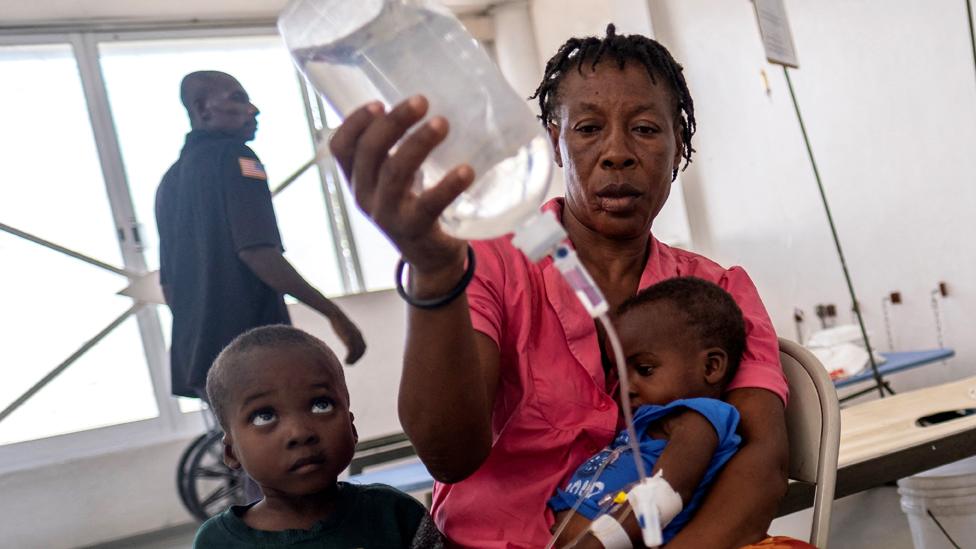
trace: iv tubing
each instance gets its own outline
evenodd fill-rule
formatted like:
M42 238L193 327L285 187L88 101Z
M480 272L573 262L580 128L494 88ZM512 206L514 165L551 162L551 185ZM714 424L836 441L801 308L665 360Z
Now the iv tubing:
M598 317L611 343L618 372L620 401L630 445L633 455L638 476L638 482L642 482L647 477L640 451L639 442L633 424L633 417L630 405L629 388L625 356L617 334L607 315L603 314Z
M620 400L629 440L629 446L633 456L638 476L638 484L646 478L646 472L640 451L638 439L633 424L633 417L630 406L629 387L629 382L627 377L626 360L619 338L607 314L601 314L597 319L604 328L612 347L614 359L618 371ZM605 462L595 473L586 489L581 491L580 495L570 512L559 525L546 548L551 549L559 536L565 528L572 515L586 497L589 488L599 477L607 463Z
M573 513L575 513L585 498L585 494L596 482L600 477L608 464L615 458L614 454L619 455L621 448L614 450L608 458L601 463L597 470L589 480L585 486L585 490L582 489L581 496L577 498L566 517L560 523L554 532L550 540L545 549L551 549L567 525Z
M548 256L552 258L554 266L573 290L588 314L602 325L612 348L614 361L617 367L620 402L628 436L629 448L633 454L638 484L643 483L647 476L640 450L639 441L634 427L629 392L629 385L625 355L617 333L607 313L609 304L602 292L578 257L571 245L563 244L568 234L553 214L538 213L518 226L511 243L524 253L530 261L537 262ZM550 548L571 518L571 513L566 515L549 544ZM589 491L589 484L585 490L581 488L579 497L572 509L576 510ZM591 481L595 481L603 469L602 465Z

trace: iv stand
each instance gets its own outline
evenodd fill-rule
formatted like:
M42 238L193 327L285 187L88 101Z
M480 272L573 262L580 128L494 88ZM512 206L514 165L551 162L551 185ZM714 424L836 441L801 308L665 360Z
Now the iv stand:
M976 31L974 31L973 15L971 3L971 0L966 0L967 14L967 20L969 27L971 42L972 54L973 52L974 69L976 69Z
M883 379L878 369L874 354L864 323L860 308L842 249L835 225L809 139L798 104L787 66L783 65L783 70L808 154L813 170L828 222L842 268L846 284L852 301L853 307L868 354L870 366L881 398L885 397L885 391L893 395L894 391Z

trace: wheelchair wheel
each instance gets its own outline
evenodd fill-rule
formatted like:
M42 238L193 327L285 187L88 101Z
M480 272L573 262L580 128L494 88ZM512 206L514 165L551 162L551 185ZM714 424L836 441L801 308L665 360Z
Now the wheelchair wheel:
M177 488L181 503L189 510L192 506L189 494L188 482L191 478L190 469L191 458L199 451L198 446L205 443L210 432L200 435L192 441L190 445L183 451L179 460L178 465L176 479Z
M187 448L180 460L178 471L178 488L181 499L191 514L200 521L204 521L233 505L245 504L243 472L231 469L223 463L222 431L216 430L201 435Z

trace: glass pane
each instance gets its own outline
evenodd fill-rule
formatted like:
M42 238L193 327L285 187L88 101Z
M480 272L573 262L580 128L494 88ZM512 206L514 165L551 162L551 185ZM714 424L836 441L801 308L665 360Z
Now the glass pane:
M366 289L371 291L394 288L394 275L396 264L399 258L399 252L383 234L359 208L354 199L350 188L344 178L340 176L343 186L343 195L349 216L353 237L356 244Z
M0 73L4 74L4 84L0 89L0 117L5 123L0 135L0 150L4 150L5 177L0 178L0 221L115 265L122 263L77 68L69 45L0 47ZM5 233L0 233L0 262L3 266L0 287L0 377L0 409L7 406L129 307L132 300L114 295L128 284L123 277ZM141 340L133 318L110 335L0 425L0 444L156 417L157 410Z
M0 184L0 218L4 223L111 264L122 266L122 261L80 80L71 48L67 45L0 47L0 69L4 77L0 92L0 118L4 125L0 140L4 169Z
M345 203L351 227L352 237L356 245L366 290L371 291L394 288L394 273L399 254L397 250L355 203L351 189L340 170L336 170L339 175L343 198ZM341 118L327 101L321 101L319 105L329 128L336 128L341 122Z
M297 75L288 53L276 36L116 42L100 44L101 63L137 216L144 225L147 261L152 269L158 268L158 241L154 213L155 192L162 175L177 158L189 127L186 113L179 99L179 88L182 77L196 70L217 70L229 73L238 79L261 111L256 139L250 144L265 165L272 188L311 158L314 152L307 124ZM275 207L288 258L309 281L326 294L339 294L343 292L318 175L311 169L276 198Z
M6 314L0 316L0 376L0 408L6 407L103 329L131 305L131 299L113 295L125 284L118 275L99 270L81 262L4 233L0 233L0 256L6 266L0 296ZM136 321L132 316L72 364L67 369L0 424L0 445L157 417L158 411Z
M317 171L314 166L274 198L280 232L286 249L286 255L303 277L324 294L333 296L345 293L335 256L331 230L327 216L324 194ZM323 261L326 256L330 261Z

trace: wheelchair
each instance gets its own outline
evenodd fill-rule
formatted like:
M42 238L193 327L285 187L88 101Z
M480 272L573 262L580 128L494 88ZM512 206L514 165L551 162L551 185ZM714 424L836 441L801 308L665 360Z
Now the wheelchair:
M246 503L243 471L229 468L223 461L222 431L208 408L202 411L207 427L207 431L193 440L189 446L183 451L178 464L176 477L178 493L183 504L193 517L202 522L234 505L242 505Z

